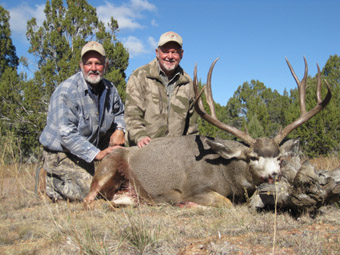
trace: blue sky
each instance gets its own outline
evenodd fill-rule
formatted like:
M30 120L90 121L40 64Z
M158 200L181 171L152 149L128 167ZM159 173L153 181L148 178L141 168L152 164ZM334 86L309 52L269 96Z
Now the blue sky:
M183 37L184 58L180 64L191 77L196 63L198 67L198 78L205 82L207 73L211 63L215 58L220 57L215 67L212 80L214 100L224 106L239 86L254 79L263 82L266 86L281 92L295 88L296 84L285 61L285 56L290 61L298 76L302 79L304 67L303 57L305 56L309 65L309 75L314 76L316 72L316 62L322 68L331 55L339 55L340 45L340 0L241 0L237 1L223 0L204 1L200 0L174 0L170 1L156 0L87 0L91 5L97 8L97 12L99 19L106 23L112 15L117 20L120 27L118 38L130 52L130 62L126 73L128 77L133 70L155 58L155 48L160 35L164 32L172 30L177 32ZM13 42L16 47L18 56L25 56L31 59L31 65L35 66L34 60L28 52L29 45L25 37L27 20L34 16L40 24L44 19L43 9L47 0L14 1L0 0L0 4L10 12L11 17L10 21Z

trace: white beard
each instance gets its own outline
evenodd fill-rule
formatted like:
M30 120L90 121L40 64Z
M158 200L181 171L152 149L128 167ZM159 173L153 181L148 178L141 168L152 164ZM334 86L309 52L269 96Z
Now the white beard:
M103 73L97 72L99 75L95 76L95 78L90 77L90 73L91 74L96 72L90 71L87 73L85 73L84 69L81 67L82 72L85 80L89 83L93 85L97 85L103 78L104 72Z
M97 76L93 78L91 77L87 74L86 76L85 74L85 80L91 84L95 85L99 83L102 79L103 78L102 75Z

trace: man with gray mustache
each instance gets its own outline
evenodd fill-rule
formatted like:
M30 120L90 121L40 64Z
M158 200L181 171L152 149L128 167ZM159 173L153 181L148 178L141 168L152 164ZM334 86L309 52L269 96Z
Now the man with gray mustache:
M124 106L116 88L111 82L103 78L108 65L108 61L103 47L99 42L91 41L82 48L80 66L81 71L75 74L57 86L51 97L47 119L47 123L39 139L44 148L43 155L43 169L47 172L46 181L46 194L54 201L60 200L81 201L88 193L95 169L95 161L99 161L118 146L125 144Z

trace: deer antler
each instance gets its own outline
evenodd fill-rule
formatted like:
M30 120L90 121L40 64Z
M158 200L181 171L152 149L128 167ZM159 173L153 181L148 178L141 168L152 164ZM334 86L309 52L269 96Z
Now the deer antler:
M249 134L237 129L237 128L228 125L218 120L216 116L214 102L212 94L211 83L212 72L214 67L216 63L219 58L216 58L211 65L208 73L206 87L203 87L201 91L198 93L197 70L197 65L195 66L194 73L194 78L193 83L195 94L195 99L194 106L196 111L202 118L218 128L230 133L239 138L248 144L248 145L252 145L256 141ZM207 114L204 108L201 97L203 90L205 90L206 94L206 99L210 109L211 115Z
M326 96L322 102L321 97L321 78L320 69L318 65L317 66L318 71L317 78L317 105L312 109L308 112L306 112L305 102L306 92L306 84L308 69L306 58L304 56L305 67L304 76L301 82L300 82L287 58L286 57L286 61L295 80L298 86L300 106L300 117L293 122L287 126L277 134L274 140L279 145L285 137L292 131L301 125L306 122L319 112L330 102L331 96L331 92L330 87L326 80L325 81L327 86L328 92Z

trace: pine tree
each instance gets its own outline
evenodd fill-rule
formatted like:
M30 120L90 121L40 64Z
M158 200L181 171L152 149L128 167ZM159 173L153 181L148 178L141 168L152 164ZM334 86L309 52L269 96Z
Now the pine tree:
M11 36L11 32L9 22L9 12L0 5L0 53L1 51L0 60L0 98L1 102L0 107L0 129L2 126L2 135L4 135L5 130L12 129L15 122L16 117L18 113L17 108L17 102L21 100L20 89L18 85L19 79L16 69L18 65L18 58L16 54L16 50L12 42Z
M16 131L20 123L21 115L21 110L20 103L22 100L22 93L20 79L17 73L18 59L15 48L12 42L9 21L10 17L9 12L0 5L0 50L1 54L0 57L0 103L0 143L2 146L2 159L7 163L16 160L20 157L20 146L19 144L20 140L17 135Z
M232 120L233 126L243 130L247 127L249 133L252 137L257 138L263 136L271 137L275 136L281 126L285 125L284 110L289 103L289 97L280 95L276 90L273 91L265 86L261 81L252 80L250 83L246 82L241 86L239 86L233 97L228 101L227 108L229 115Z
M16 68L18 65L18 58L16 54L16 49L12 42L11 37L11 32L9 22L9 12L6 10L0 5L0 53L1 51L0 58L0 78L4 72L6 68L10 67L11 68Z

